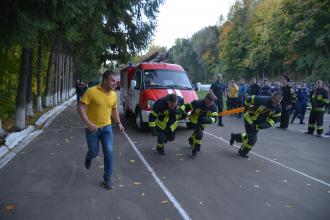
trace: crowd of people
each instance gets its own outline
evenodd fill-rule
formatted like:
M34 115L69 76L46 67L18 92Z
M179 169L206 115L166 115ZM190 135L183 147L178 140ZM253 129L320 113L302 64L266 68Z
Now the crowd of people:
M329 90L328 83L318 80L314 83L305 81L295 82L291 81L287 75L283 76L281 81L271 82L266 79L257 81L254 77L248 83L241 79L237 84L234 80L229 80L227 84L222 80L222 75L218 73L216 81L210 86L210 93L216 96L216 103L218 107L218 112L223 112L225 102L228 109L233 109L244 106L245 98L253 96L270 96L276 92L281 92L283 96L281 103L282 110L280 120L280 124L278 128L286 130L289 126L290 123L293 124L297 118L300 124L305 124L305 114L308 109L311 109L310 114L307 134L311 134L315 129L318 137L321 137L323 130L323 117L326 110L330 114L329 97ZM222 120L222 116L219 116L218 123L219 126L223 126ZM242 117L242 112L233 116L240 118ZM326 135L330 135L330 128Z

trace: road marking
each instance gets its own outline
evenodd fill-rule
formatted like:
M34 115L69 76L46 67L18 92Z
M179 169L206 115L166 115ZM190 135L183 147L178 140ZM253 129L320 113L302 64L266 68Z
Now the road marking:
M290 167L284 164L274 160L268 158L256 153L251 151L250 154L252 154L269 161L280 166L290 170L301 175L313 180L329 187L330 187L330 183L328 183L326 182L311 176L300 171ZM219 137L213 134L206 131L203 132L205 133L228 144L229 144L229 141L225 140L223 137ZM239 148L241 147L235 144L233 145L237 148Z
M184 220L191 220L191 219L187 213L183 208L179 202L177 201L173 195L168 189L165 185L157 175L154 170L146 160L133 142L126 132L123 132L126 137L130 143L132 147L143 163L152 176L172 203Z

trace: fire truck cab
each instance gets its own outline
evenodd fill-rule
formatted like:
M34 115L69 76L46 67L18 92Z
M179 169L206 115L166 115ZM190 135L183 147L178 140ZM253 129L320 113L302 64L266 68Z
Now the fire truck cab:
M146 63L141 63L135 66L130 66L126 67L120 71L121 79L121 103L126 115L134 115L135 123L138 130L142 130L147 128L149 115L154 103L159 99L167 95L173 93L184 98L186 104L198 99L198 97L190 82L186 73L182 67L178 65L164 63L144 62ZM189 122L186 122L188 127L190 127Z

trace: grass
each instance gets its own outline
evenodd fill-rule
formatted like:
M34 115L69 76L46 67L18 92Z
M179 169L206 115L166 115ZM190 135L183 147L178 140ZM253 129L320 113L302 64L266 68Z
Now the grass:
M209 91L198 91L197 94L199 98L199 99L203 99L205 96Z

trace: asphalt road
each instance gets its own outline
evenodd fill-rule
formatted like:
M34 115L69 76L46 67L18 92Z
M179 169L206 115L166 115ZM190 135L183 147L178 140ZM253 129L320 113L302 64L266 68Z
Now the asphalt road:
M243 121L228 116L224 120L225 127L221 128L215 125L210 126L206 129L200 154L194 159L190 158L191 151L187 139L192 132L183 126L178 130L176 140L165 145L167 156L160 156L155 152L156 139L147 132L136 132L131 119L121 118L125 125L126 135L114 130L114 171L113 180L116 187L112 190L105 190L100 185L103 172L103 163L102 152L92 163L91 170L86 170L83 165L85 153L87 149L83 126L75 110L74 104L62 112L46 130L19 153L16 157L0 170L0 220L15 219L47 220L60 219L81 220L88 219L161 220L192 219L196 220L221 219L295 219L303 220L320 219L330 220L330 138L320 138L302 133L307 127L296 123L285 131L274 128L260 131L258 141L248 160L237 155L237 146L230 146L228 142L231 132L243 131ZM330 116L326 114L325 121L329 125Z

